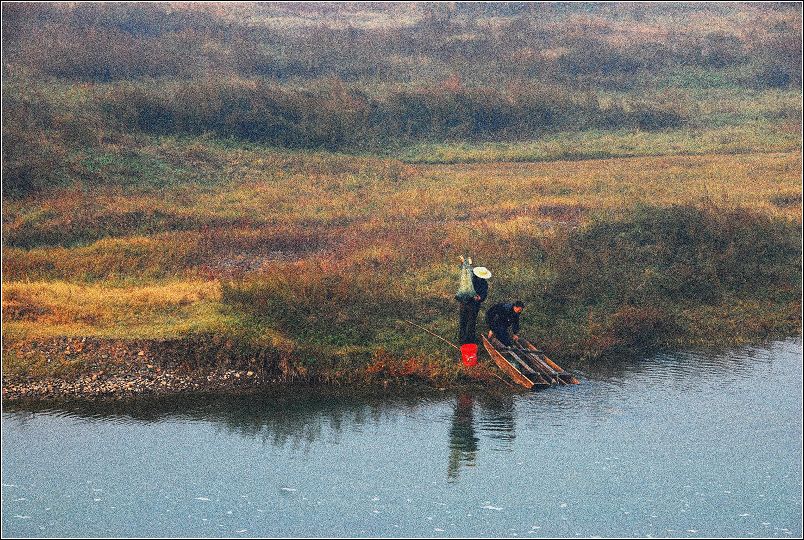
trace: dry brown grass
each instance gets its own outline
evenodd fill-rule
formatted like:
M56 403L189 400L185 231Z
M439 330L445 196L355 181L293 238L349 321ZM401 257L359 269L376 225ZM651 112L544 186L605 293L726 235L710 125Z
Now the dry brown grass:
M636 205L667 206L676 204L747 209L801 223L800 152L654 157L532 163L497 162L454 165L405 165L393 160L254 150L233 151L223 166L226 153L212 147L206 152L216 154L208 172L222 175L220 183L209 185L181 185L161 191L99 187L91 192L71 189L13 202L6 207L6 238L13 247L4 247L4 336L16 338L68 335L131 336L155 337L220 329L233 321L221 309L219 281L282 276L301 287L305 268L335 268L338 275L394 275L394 286L412 299L427 299L434 327L449 336L455 257L466 251L496 271L495 295L514 294L523 287L540 287L541 273L527 269L539 258L540 243L559 227L577 227L596 216L626 213ZM146 151L178 154L175 140ZM292 299L293 289L277 287L281 298ZM267 327L260 336L284 336ZM141 222L126 221L131 214L141 216Z
M225 317L220 314L218 302L220 295L217 283L189 281L157 285L117 287L102 284L84 285L58 281L44 282L6 282L3 287L4 336L8 338L40 338L66 336L94 336L120 338L157 338L220 330L224 327Z

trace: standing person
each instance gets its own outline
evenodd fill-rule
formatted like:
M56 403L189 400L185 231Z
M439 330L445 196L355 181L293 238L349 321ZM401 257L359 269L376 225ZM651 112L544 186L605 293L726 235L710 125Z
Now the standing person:
M519 338L518 334L520 327L519 317L524 308L524 304L521 300L517 300L511 303L498 303L491 307L486 313L486 322L489 328L488 338L491 338L493 334L498 340L508 347L512 347L512 339L517 342ZM513 335L509 337L509 327Z
M459 303L459 341L461 345L469 343L473 343L477 344L476 327L476 321L482 302L486 299L488 292L488 280L491 276L491 272L486 267L474 267L471 272L471 283L475 295L467 297L457 296ZM472 263L471 258L465 259L461 255L462 271L466 268L471 268Z

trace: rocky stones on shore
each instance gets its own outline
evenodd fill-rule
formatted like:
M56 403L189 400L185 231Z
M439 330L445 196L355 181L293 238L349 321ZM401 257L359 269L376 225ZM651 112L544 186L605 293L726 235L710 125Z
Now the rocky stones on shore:
M406 385L414 380L428 384L436 383L429 374L402 369L373 370L369 367L317 371L294 362L287 352L272 350L245 350L221 336L196 336L192 339L176 340L106 340L99 338L56 338L51 340L3 343L4 358L8 352L16 357L17 368L9 369L3 364L2 400L65 398L105 398L120 399L140 395L164 395L188 392L234 392L247 391L268 385L290 383L334 385L375 383L387 388L391 385ZM483 366L478 366L464 376L468 379L487 383L492 377Z
M104 397L123 398L138 395L150 395L171 394L189 391L227 391L257 387L266 382L257 378L254 372L241 371L229 369L216 369L206 372L180 372L155 369L149 372L141 372L110 374L102 372L82 376L74 380L51 378L29 381L4 381L2 389L3 400L12 400L25 398Z
M29 340L3 344L3 353L14 355L17 360L17 369L8 369L4 365L2 392L3 399L66 397L125 397L143 394L169 394L187 391L211 391L249 388L295 376L289 362L280 362L278 351L257 351L240 349L237 343L218 336L195 336L191 339L163 340L120 340L80 337L66 337L43 340Z

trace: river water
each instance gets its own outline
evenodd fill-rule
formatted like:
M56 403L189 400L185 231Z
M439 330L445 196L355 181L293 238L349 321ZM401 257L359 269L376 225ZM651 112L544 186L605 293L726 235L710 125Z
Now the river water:
M252 397L205 397L139 400L119 404L4 407L2 429L2 532L4 537L49 536L323 536L690 537L711 536L801 537L802 531L802 344L800 338L726 352L662 354L637 361L575 366L583 384L529 393L460 391L369 397L299 389Z

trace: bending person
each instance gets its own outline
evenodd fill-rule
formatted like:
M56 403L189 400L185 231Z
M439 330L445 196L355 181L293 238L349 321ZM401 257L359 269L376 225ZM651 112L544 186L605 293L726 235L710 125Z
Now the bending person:
M501 342L509 348L512 344L512 338L516 342L519 338L518 334L520 327L519 317L524 308L524 304L521 300L517 300L511 303L498 303L491 307L486 313L486 322L489 328L488 338L494 336ZM509 330L513 335L509 337Z

